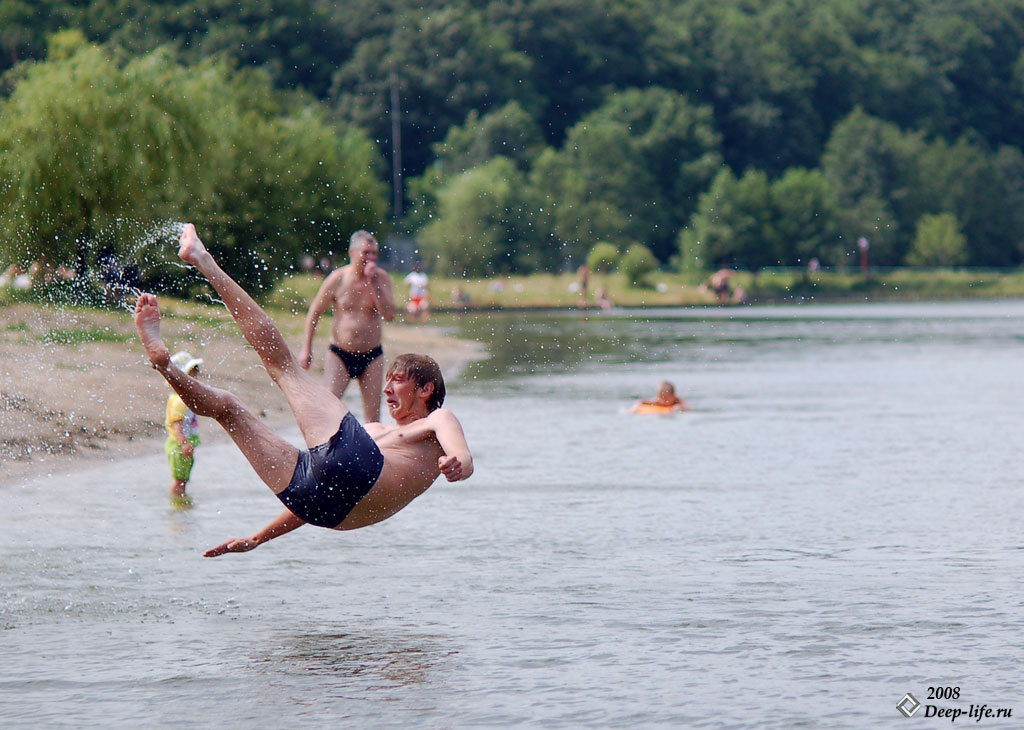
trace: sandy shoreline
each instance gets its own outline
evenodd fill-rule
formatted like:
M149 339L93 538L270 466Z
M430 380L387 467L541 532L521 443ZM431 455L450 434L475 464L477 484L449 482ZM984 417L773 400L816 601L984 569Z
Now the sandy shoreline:
M128 311L112 312L19 305L0 308L0 474L7 485L42 475L68 473L122 457L162 450L164 408L169 388L146 362ZM236 393L274 428L286 428L295 424L282 394L271 384L252 349L245 343L228 314L222 309L172 301L163 304L163 334L171 349L186 349L203 359L207 381ZM424 352L436 358L448 378L452 380L466 363L484 355L480 345L450 337L435 327L392 323L385 324L385 353ZM296 348L301 335L302 318L274 315L290 344ZM200 427L206 444L228 438L215 423L204 419ZM320 371L329 327L319 327L313 370Z

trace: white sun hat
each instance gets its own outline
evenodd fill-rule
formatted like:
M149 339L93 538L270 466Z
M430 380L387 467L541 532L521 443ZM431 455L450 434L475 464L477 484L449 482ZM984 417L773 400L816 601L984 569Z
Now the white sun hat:
M183 350L176 353L171 357L171 361L174 365L187 374L190 374L192 370L198 367L203 363L203 359L199 358L195 358L188 352Z

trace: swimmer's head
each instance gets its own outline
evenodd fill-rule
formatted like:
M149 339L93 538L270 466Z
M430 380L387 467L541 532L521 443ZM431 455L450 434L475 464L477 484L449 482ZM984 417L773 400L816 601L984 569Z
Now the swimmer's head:
M192 376L198 375L200 367L204 361L200 358L195 358L188 352L183 350L175 353L171 358L171 362L177 367L185 373Z
M429 356L409 353L397 356L391 364L386 375L387 380L396 375L400 375L413 381L417 388L421 388L429 383L433 385L432 393L426 402L427 409L431 412L441 407L446 395L446 389L440 367L436 361Z
M659 386L658 391L659 395L674 395L675 393L674 385L668 381L663 381Z

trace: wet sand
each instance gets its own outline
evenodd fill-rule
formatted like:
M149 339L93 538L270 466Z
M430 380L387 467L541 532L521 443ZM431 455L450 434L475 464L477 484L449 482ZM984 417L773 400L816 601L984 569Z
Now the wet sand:
M128 311L111 312L88 309L64 309L18 305L0 308L0 474L8 483L46 474L63 474L104 461L161 448L164 439L163 416L169 386L148 365ZM233 391L277 429L295 424L282 394L270 382L253 350L245 342L225 309L171 300L161 300L163 337L172 351L184 348L203 360L204 377L212 384ZM480 345L449 337L438 328L389 322L385 327L385 353L422 352L437 358L448 379L453 379L464 364L481 355ZM294 349L301 343L302 315L271 312ZM318 329L313 370L321 373L330 324L324 321ZM228 439L215 423L202 418L201 431L205 444Z

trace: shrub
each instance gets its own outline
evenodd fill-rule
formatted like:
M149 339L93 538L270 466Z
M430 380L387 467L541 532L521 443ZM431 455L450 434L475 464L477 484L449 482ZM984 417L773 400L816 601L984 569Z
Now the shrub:
M588 255L586 261L588 267L596 273L606 273L612 270L618 262L620 257L619 250L614 244L607 242L598 242L593 246Z
M625 275L627 282L635 286L643 285L645 277L658 268L658 263L650 249L641 244L634 244L624 253L619 261L618 270Z
M967 249L965 236L961 232L957 218L951 213L946 212L935 215L925 215L920 218L916 227L916 234L911 249L906 258L906 264L913 266L956 266L965 264L967 260Z

